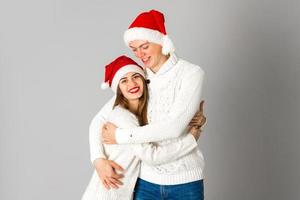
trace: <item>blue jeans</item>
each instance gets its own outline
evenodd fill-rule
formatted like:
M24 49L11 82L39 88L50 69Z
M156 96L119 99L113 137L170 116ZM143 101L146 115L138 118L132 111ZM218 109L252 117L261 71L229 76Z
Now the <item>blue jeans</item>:
M204 200L204 191L203 180L196 181L188 183L183 184L171 185L162 185L154 184L138 178L135 188L134 193L134 200Z

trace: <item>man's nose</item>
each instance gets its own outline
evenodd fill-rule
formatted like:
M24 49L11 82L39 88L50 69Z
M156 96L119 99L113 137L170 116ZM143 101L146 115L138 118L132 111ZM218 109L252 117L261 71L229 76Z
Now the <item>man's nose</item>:
M143 51L139 48L137 52L137 57L140 58L144 55Z

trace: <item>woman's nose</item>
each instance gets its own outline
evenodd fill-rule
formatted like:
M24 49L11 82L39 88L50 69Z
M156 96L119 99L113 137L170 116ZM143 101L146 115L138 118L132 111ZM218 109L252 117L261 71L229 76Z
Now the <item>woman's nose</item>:
M136 84L135 80L129 80L128 82L128 86L135 86Z

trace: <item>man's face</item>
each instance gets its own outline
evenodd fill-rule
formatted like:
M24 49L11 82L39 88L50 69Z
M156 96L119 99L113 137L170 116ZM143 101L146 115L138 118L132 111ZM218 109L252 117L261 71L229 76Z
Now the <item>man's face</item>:
M129 45L135 56L141 60L145 67L149 67L147 68L153 69L157 66L158 66L161 59L163 55L162 52L162 46L158 44L146 41L147 40L134 40L129 43Z

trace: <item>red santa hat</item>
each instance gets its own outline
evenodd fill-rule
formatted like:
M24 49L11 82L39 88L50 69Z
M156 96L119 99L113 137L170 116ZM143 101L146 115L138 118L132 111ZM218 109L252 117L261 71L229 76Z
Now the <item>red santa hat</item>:
M174 45L168 35L167 35L164 23L165 23L164 15L160 12L156 10L150 10L152 11L140 13L133 22L125 32L124 35L124 40L126 45L129 46L130 41L139 40L147 40L147 41L159 44L162 46L162 52L165 56L166 55L175 51L175 49Z
M123 55L117 58L112 62L109 64L105 66L105 79L101 86L102 89L107 89L109 86L116 93L117 89L120 79L125 75L130 72L134 72L138 73L144 77L145 79L145 74L143 68L130 58Z

